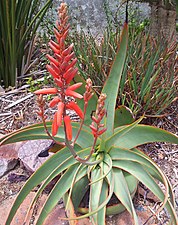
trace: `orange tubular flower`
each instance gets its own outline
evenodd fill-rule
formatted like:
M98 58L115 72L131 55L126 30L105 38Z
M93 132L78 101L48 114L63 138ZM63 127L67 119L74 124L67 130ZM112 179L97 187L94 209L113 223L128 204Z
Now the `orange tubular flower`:
M44 88L46 89L41 89L34 92L36 94L57 94L58 92L59 91L55 88Z
M65 106L69 109L74 110L81 119L84 119L84 115L82 110L81 109L76 103L71 101L72 102L70 102Z
M72 139L72 131L71 120L69 116L65 116L64 119L65 126L66 128L66 132L67 138L70 142Z
M82 84L82 82L78 82L80 83L77 83L68 87L68 89L73 91L80 87Z
M76 98L81 99L84 97L82 95L76 92L69 89L67 89L65 93L68 97L69 96Z
M64 103L63 102L59 102L58 105L57 118L57 126L60 127L62 123L62 119L64 107Z
M52 108L53 107L62 100L57 96L52 100L50 101L49 106L50 107Z
M57 113L55 113L54 118L52 124L52 136L55 136L56 135L58 130L57 121Z

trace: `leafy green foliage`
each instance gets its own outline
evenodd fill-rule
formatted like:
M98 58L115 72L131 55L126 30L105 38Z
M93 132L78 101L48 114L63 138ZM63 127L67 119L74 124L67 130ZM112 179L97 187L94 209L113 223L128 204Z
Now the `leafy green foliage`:
M0 40L1 38L0 47L0 82L3 81L3 85L6 87L11 86L16 86L17 77L22 76L28 71L29 67L33 64L31 61L33 40L34 40L37 29L45 14L52 2L51 0L46 1L46 3L40 8L41 1L37 0L27 1L8 0L6 1L0 1Z
M129 28L129 39L127 55L121 79L117 104L126 106L132 110L134 115L137 116L144 113L148 115L158 115L162 113L164 109L170 105L176 96L176 89L174 84L175 80L175 74L174 69L176 61L175 58L175 53L176 43L169 44L166 40L157 41L150 36L146 30L149 23L150 22L146 20L139 23L131 13L130 17ZM102 40L98 41L91 33L85 34L82 30L80 34L75 33L72 37L75 45L75 51L79 61L78 65L81 75L85 77L90 77L94 83L97 91L100 92L110 70L117 50L117 43L119 42L120 32L119 21L117 24L113 22L113 15L112 17L108 15L108 26L104 32Z
M110 72L103 89L109 100L106 105L106 108L109 112L106 118L103 122L107 125L108 131L102 135L98 137L94 147L94 151L91 157L87 163L82 163L71 155L66 138L66 134L64 130L65 124L63 124L59 127L57 135L54 137L55 141L64 142L66 145L47 160L30 178L21 190L12 207L5 225L10 225L13 218L21 204L26 197L34 187L41 184L35 196L29 209L33 208L37 199L44 189L57 175L61 175L59 179L51 191L37 219L36 224L41 225L57 203L60 198L64 198L67 212L69 212L69 220L74 220L84 218L89 216L93 224L98 224L105 225L105 218L107 213L118 213L127 209L133 218L135 225L139 224L135 209L132 200L137 188L138 180L148 187L160 200L163 203L159 210L166 208L170 215L170 222L177 225L178 219L174 207L174 203L173 192L170 183L161 170L150 158L136 147L140 145L160 141L165 141L178 144L178 137L171 133L155 127L139 124L143 117L133 122L133 115L127 108L122 106L115 110L115 103L117 98L122 72L124 68L128 41L128 31L127 24L125 23L119 50L118 50ZM87 125L80 127L80 123L72 123L72 128L73 138L71 142L75 141L74 148L79 158L84 159L91 153L93 146L93 141L95 137L88 126L89 122L89 114L87 111ZM44 129L43 124L35 124L12 133L0 139L0 145L12 143L19 141L50 138L47 133L51 131L52 122L46 122L46 131ZM82 199L89 196L88 209L83 209L81 205ZM90 110L96 106L97 95L94 95L94 100L88 102ZM106 207L114 195L117 201L116 206ZM74 209L86 213L78 217L74 216ZM160 181L165 188L164 193L156 181ZM78 134L79 129L80 133L76 141L75 138ZM79 75L77 79L82 80ZM83 91L82 85L80 91Z

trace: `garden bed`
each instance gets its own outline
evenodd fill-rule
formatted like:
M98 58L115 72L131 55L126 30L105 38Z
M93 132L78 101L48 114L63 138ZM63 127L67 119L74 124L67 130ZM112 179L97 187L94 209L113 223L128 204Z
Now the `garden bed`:
M37 106L35 98L37 97L28 91L29 86L23 86L22 88L10 90L5 93L1 92L0 95L0 135L4 135L8 133L34 123L40 122L40 118L36 115ZM175 194L176 200L177 214L178 212L178 153L177 145L162 143L158 143L155 145L150 144L142 147L143 150L161 167L164 172L168 177L173 187L173 190ZM19 164L13 171L11 171L5 176L0 179L0 202L1 202L13 195L16 195L20 189L22 185L29 176L29 174L23 166ZM148 118L145 122L159 127L170 131L175 134L178 134L178 121L177 106L178 102L174 101L168 109L164 111L164 116L157 118ZM142 185L139 185L139 189L138 194L134 199L136 207L140 210L147 210L154 214L159 205L159 203L155 197ZM154 222L157 224L165 224L167 215L164 210ZM54 111L46 107L46 112L48 119L51 119ZM75 115L72 115L74 120L76 119Z

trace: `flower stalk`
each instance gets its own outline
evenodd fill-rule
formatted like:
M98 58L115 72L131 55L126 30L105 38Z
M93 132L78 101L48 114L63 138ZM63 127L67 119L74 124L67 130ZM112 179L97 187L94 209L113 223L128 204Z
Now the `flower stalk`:
M73 51L73 44L66 46L66 39L69 32L69 27L67 12L67 6L65 3L61 3L58 13L59 13L59 21L56 22L56 28L54 30L56 41L51 40L49 43L49 46L54 53L53 56L47 54L47 57L50 63L50 64L46 66L47 69L54 79L55 87L48 88L42 89L35 91L35 94L39 95L38 101L40 109L37 115L41 116L46 132L51 139L57 143L54 137L57 135L59 127L64 123L65 145L68 147L75 159L84 164L92 165L99 162L98 160L94 162L89 162L90 159L95 150L95 147L97 139L106 130L100 122L105 115L104 102L106 97L102 94L99 98L97 112L96 110L97 121L92 118L93 121L90 127L94 136L93 146L92 147L89 155L84 159L80 158L74 150L74 146L79 136L83 126L87 108L88 102L91 98L93 96L91 79L87 79L85 86L86 90L83 96L77 92L78 88L82 86L82 81L74 84L70 84L73 79L77 74L79 70L75 67L77 60ZM49 107L57 107L57 111L54 115L51 133L47 130L44 113L44 101L42 97L45 94L52 94L57 95L49 102ZM74 139L73 137L71 120L66 111L67 109L74 110L81 120L79 129ZM75 101L75 99L84 99L84 107L83 111ZM95 121L97 123L94 125Z

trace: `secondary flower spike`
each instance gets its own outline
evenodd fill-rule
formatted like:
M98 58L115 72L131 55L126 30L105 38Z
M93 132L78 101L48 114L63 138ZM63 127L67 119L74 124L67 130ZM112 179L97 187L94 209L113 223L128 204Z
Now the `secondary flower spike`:
M80 82L70 85L70 83L78 73L78 69L75 66L77 62L77 58L75 58L75 54L73 50L75 44L66 45L66 39L69 32L69 27L67 12L67 6L65 3L61 3L58 12L59 19L56 23L56 28L54 29L54 33L57 40L50 40L49 46L53 52L52 56L48 54L45 56L49 59L49 63L46 67L48 71L52 76L54 80L55 87L46 88L35 91L34 93L38 95L51 94L57 95L49 102L49 107L57 107L57 111L54 116L52 124L52 136L56 135L60 126L61 126L63 119L64 121L65 130L67 133L68 140L72 140L72 136L69 117L66 117L66 109L71 109L75 111L82 120L84 119L84 113L78 105L73 100L77 99L81 99L84 97L76 91L81 87L82 83ZM85 96L85 104L91 97L92 95L89 90ZM89 86L87 82L87 88L91 89L90 84ZM72 102L69 97L67 98L68 96L73 98ZM40 112L39 115L44 116Z
M90 126L90 130L91 128L94 137L97 137L103 134L107 129L108 128L104 128L104 124L101 124L101 122L103 118L106 114L106 109L104 108L105 104L106 94L101 94L98 100L97 110L96 111L95 116L92 116L92 124Z

